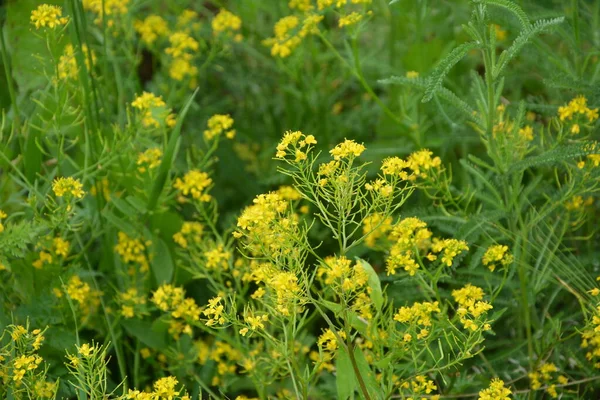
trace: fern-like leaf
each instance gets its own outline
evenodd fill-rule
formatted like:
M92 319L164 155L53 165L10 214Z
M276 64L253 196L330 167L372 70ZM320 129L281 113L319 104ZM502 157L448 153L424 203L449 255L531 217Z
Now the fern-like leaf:
M523 28L523 30L528 31L531 27L531 23L528 16L523 10L523 9L513 2L508 0L483 0L486 4L493 5L498 7L503 8L514 14L519 20ZM481 0L476 2L482 2Z
M590 154L595 154L598 152L594 142L583 142L581 143L559 146L551 150L539 155L530 157L513 164L511 168L508 170L508 174L511 174L525 170L530 168L544 165L555 164L576 158L583 157Z
M442 85L444 79L452 67L456 64L470 51L480 47L480 44L473 42L467 42L457 47L445 58L436 66L428 80L423 101L424 103L430 101Z
M518 37L514 41L510 47L502 52L494 69L493 74L494 78L497 78L503 71L507 65L523 48L527 44L536 36L550 29L563 22L565 18L557 18L537 21L532 25L531 29L522 31Z
M480 124L482 122L477 118L475 110L470 105L460 98L453 92L448 89L442 87L438 89L437 94L438 98L455 107L468 119ZM417 89L420 90L425 91L427 87L427 82L420 78L409 78L397 76L392 76L378 81L378 83L385 85L392 85L396 84Z

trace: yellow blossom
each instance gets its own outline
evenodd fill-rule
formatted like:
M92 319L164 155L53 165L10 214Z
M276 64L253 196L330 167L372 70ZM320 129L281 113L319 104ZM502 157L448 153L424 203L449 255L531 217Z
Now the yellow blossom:
M76 198L82 198L86 193L82 190L83 186L79 180L71 177L63 178L65 177L61 177L55 179L52 185L52 189L54 193L57 197L72 196Z
M64 25L68 22L68 18L62 16L62 11L61 7L47 4L41 4L36 9L31 12L31 23L35 25L36 29L40 29L40 27L48 27L52 29L58 26Z

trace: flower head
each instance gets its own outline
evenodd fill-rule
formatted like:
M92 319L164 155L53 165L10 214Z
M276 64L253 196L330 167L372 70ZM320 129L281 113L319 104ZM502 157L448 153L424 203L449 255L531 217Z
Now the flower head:
M58 26L65 25L68 21L68 17L62 17L62 11L61 7L47 4L41 4L36 9L31 12L31 23L35 25L36 29L40 29L42 27L47 27L53 29Z
M82 190L83 186L79 180L71 177L63 178L65 177L59 177L53 182L52 189L57 197L72 196L76 198L82 198L86 193Z

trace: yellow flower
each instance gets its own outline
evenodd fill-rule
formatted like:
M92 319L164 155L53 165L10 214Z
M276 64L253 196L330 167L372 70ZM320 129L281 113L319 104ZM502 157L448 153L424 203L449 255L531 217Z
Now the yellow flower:
M162 150L158 148L150 148L143 152L144 153L139 153L136 164L138 165L138 171L141 173L154 169L160 165L163 154Z
M478 400L510 400L511 390L505 387L503 381L497 378L493 378L491 382L489 388L483 390L479 392L479 396Z
M40 29L40 27L48 27L52 29L58 26L64 25L68 22L68 18L62 16L62 11L61 7L47 4L41 4L36 9L31 12L31 23L35 25L36 29Z
M57 237L53 239L53 244L54 252L55 254L63 257L67 257L70 249L70 243L67 241L59 237Z
M330 154L334 157L335 160L339 160L342 158L351 158L360 156L365 149L366 149L364 145L356 143L355 141L346 139L345 141L337 145L334 149L330 150Z
M205 140L210 141L219 136L224 133L228 139L232 139L235 135L235 130L231 129L234 123L234 121L229 114L224 115L220 114L215 114L207 121L208 129L204 131L204 136Z
M166 377L158 380L154 383L154 395L159 399L167 399L171 400L175 395L179 393L179 392L175 390L175 386L179 383L175 377Z
M513 262L514 258L508 251L508 246L498 245L491 245L486 251L482 258L482 263L486 266L492 271L494 271L497 265L508 266Z
M90 345L86 343L78 347L78 353L81 355L85 357L89 357L95 351L95 347L90 347Z
M240 18L234 14L229 11L222 8L219 12L213 19L211 23L213 34L216 35L223 33L230 35L241 29L242 22Z
M71 177L66 178L62 177L60 178L56 178L53 183L52 188L53 191L57 197L62 197L71 195L76 198L82 198L86 193L82 190L83 186L79 180Z
M212 180L207 173L195 169L189 171L184 175L183 179L177 178L174 183L173 187L181 192L182 195L186 196L190 195L195 199L205 202L210 201L211 197L208 193L204 192L212 185Z
M522 128L518 132L521 138L526 141L532 141L534 138L533 132L533 128L531 126L527 125Z
M115 25L114 18L126 14L128 10L128 6L131 0L82 0L84 8L93 12L99 16L93 21L99 25L102 23L102 16L107 16L107 25L109 28Z
M143 20L136 20L134 23L134 27L136 31L140 34L142 41L149 45L153 44L158 37L165 36L169 33L169 29L167 23L161 16L155 15L150 15Z
M353 12L349 14L341 17L338 24L340 28L347 26L353 25L362 20L363 16L363 15L357 12Z
M8 215L2 210L0 208L0 233L2 233L5 229L4 225L3 225L1 220L7 218ZM0 270L2 270L1 267ZM1 266L1 262L0 264Z
M194 39L187 33L182 31L172 33L169 37L170 47L166 48L165 53L175 58L184 57L189 54L185 52L189 50L194 52L198 50L199 46L198 42Z
M170 109L166 107L166 103L163 101L162 96L157 96L149 92L144 92L139 97L138 95L130 105L141 112L142 120L142 125L147 128L152 127L156 128L160 127L162 120L167 126L171 127L175 125L175 119Z
M78 78L79 66L75 54L75 49L71 44L67 44L64 49L62 54L59 59L58 66L58 77L62 80L67 80L71 79L74 80ZM85 66L89 72L96 62L96 56L94 52L89 50L85 43L81 48L83 55Z

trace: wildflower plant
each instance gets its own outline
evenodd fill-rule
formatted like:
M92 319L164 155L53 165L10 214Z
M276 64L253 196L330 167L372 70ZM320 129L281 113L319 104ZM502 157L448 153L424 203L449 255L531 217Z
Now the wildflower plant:
M567 5L506 0L423 1L319 0L189 2L69 0L60 5L26 0L9 2L0 12L0 233L0 397L12 399L319 399L438 399L460 397L488 400L599 397L600 315L596 217L599 184L597 6L589 2L573 1Z

